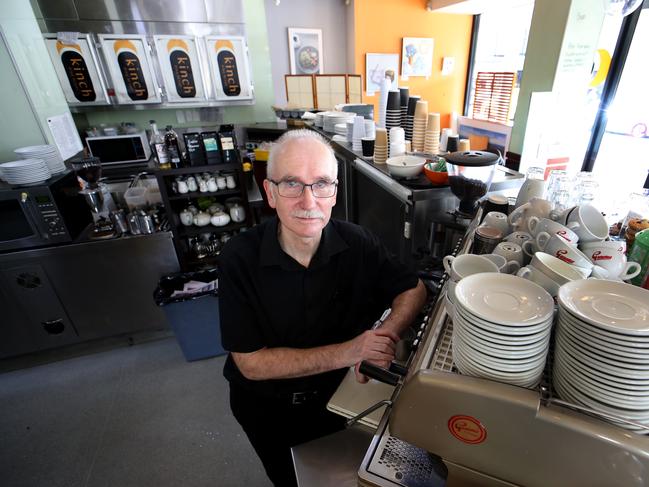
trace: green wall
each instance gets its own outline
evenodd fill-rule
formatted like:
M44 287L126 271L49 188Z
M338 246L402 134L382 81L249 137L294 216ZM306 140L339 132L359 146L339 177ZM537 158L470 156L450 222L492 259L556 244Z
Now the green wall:
M0 49L0 77L2 89L0 93L0 162L16 158L13 149L21 146L35 144L54 143L46 120L49 116L64 114L69 111L29 1L25 0L3 0L0 12L0 24L7 46ZM16 62L16 68L12 63L9 52Z
M246 32L249 49L255 93L255 105L220 108L223 122L232 123L246 123L275 121L275 116L270 106L274 103L274 95L265 14L264 0L243 0L244 10L246 21ZM116 125L122 122L134 122L140 128L148 127L149 120L155 119L159 127L170 125L181 127L204 125L204 121L198 122L178 123L176 109L152 109L150 110L107 110L103 111L95 110L86 112L82 115L75 115L75 121L80 129L90 126L97 126L101 124Z

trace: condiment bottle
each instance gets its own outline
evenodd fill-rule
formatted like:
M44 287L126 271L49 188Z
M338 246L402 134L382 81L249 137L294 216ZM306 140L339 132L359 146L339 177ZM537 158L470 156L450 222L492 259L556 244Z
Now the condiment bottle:
M155 120L150 120L150 127L151 131L150 144L156 164L160 169L169 169L171 166L168 155L164 138L160 133L157 127Z
M178 136L173 130L171 125L166 125L166 132L164 138L167 151L172 168L178 168L182 166L181 157L181 152L178 140Z

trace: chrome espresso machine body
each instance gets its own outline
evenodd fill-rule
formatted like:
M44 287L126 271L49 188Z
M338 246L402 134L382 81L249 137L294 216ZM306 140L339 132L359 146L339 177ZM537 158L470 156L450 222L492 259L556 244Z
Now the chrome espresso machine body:
M548 374L537 389L528 389L484 379L461 375L453 365L451 341L452 322L445 309L442 283L440 296L422 325L415 343L414 351L403 365L402 376L385 371L372 377L392 383L395 387L386 389L386 384L375 384L384 387L385 409L358 473L358 484L362 486L515 486L634 486L649 485L649 437L631 432L609 423L597 413L554 397ZM479 214L455 253L465 253L471 248L473 231L479 220Z

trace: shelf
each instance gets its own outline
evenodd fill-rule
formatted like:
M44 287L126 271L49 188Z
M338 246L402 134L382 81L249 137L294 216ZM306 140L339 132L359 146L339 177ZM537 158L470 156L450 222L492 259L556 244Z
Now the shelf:
M216 192L191 192L183 194L171 194L167 197L171 201L178 200L182 200L194 198L216 196L241 196L241 192L239 188L228 190L220 190Z
M241 169L242 165L239 161L235 163L223 163L207 165L183 167L175 169L155 169L154 173L163 177L170 176L175 176L187 174L192 174L204 172L224 171L228 170L233 171Z
M210 224L205 226L200 227L196 226L181 226L177 227L178 234L181 236L193 236L205 233L220 233L240 229L248 226L247 222L240 223L232 223L228 225L218 227Z

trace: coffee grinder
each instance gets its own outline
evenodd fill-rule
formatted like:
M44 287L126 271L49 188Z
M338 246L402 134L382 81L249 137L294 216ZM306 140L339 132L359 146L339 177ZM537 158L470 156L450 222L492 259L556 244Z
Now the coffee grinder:
M89 237L93 239L111 238L117 235L109 216L111 211L116 210L116 206L110 193L106 185L100 182L102 170L100 159L96 157L81 157L70 161L82 187L81 193L84 197L91 210L94 222L94 227Z

